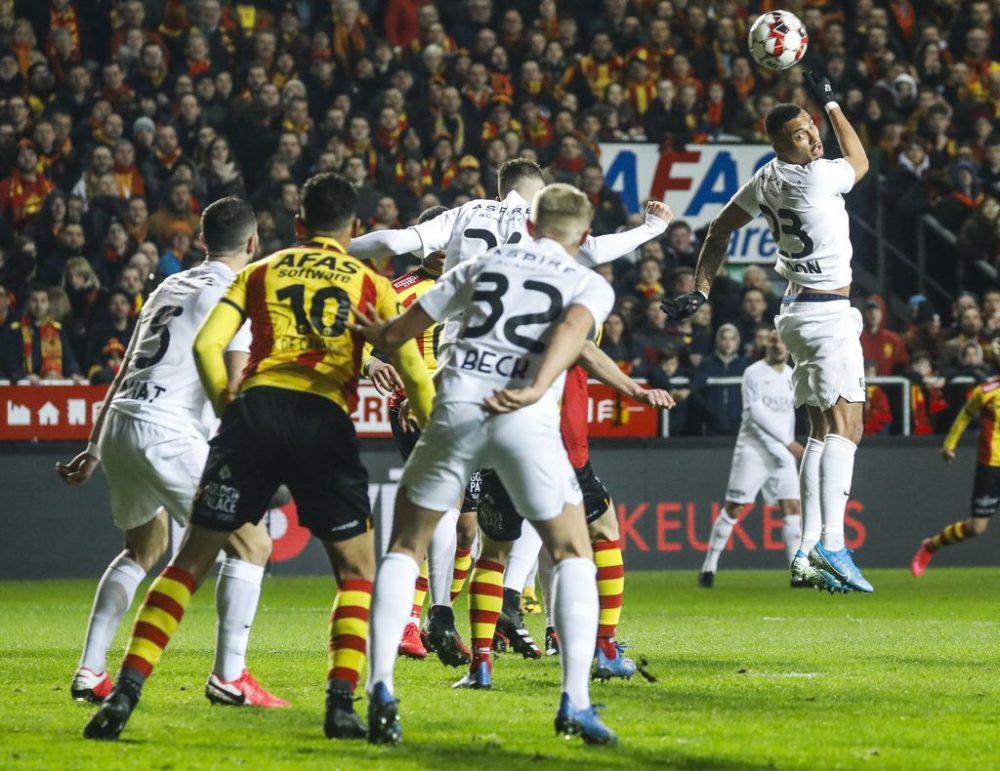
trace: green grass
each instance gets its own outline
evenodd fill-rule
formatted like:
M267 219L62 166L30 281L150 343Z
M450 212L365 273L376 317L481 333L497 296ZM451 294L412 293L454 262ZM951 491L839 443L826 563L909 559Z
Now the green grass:
M1000 569L932 569L919 582L900 571L869 571L878 592L871 596L830 596L788 589L779 572L721 572L714 591L698 590L693 573L630 573L621 635L647 660L657 683L640 680L594 685L595 701L607 703L606 720L622 737L618 749L589 748L553 737L552 722L560 675L557 660L526 661L508 654L497 660L493 692L452 691L449 686L461 673L432 661L399 663L397 678L404 728L403 746L373 749L362 743L331 743L321 735L326 626L333 585L329 579L277 577L267 581L251 645L252 670L268 688L294 702L293 710L259 711L211 707L201 694L214 646L214 608L210 589L197 596L119 744L86 743L79 735L93 708L73 704L68 691L95 583L82 581L0 583L0 768L393 768L645 768L669 766L705 769L805 768L1000 769ZM128 631L123 628L111 656L116 662ZM543 622L535 615L528 624L540 639Z

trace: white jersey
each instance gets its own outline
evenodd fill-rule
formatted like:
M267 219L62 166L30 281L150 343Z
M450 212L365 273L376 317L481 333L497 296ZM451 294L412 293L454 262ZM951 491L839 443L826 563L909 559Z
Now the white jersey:
M465 262L445 274L416 302L436 321L464 312L454 344L447 360L440 365L441 378L435 402L481 402L496 389L525 387L533 381L545 351L544 336L572 304L581 304L591 312L598 329L610 312L614 302L614 293L607 281L575 260L557 243L549 239L502 246L475 260ZM565 377L563 372L543 398L557 406Z
M786 364L779 373L766 360L762 359L749 366L744 372L741 388L743 408L738 444L750 441L761 445L773 454L782 454L794 440L795 418L792 381L792 367Z
M855 171L845 159L820 159L804 165L786 163L775 158L760 168L731 200L751 215L763 214L779 249L775 269L780 275L801 287L820 290L830 290L848 286L852 279L851 263L852 247L849 236L849 221L843 198L855 185Z
M141 419L208 438L214 430L215 416L199 378L192 351L194 339L203 321L237 275L228 266L216 261L207 261L195 267L170 276L151 294L142 309L126 355L128 369L111 404L111 408ZM250 335L248 324L244 324L226 350L233 351L249 351Z

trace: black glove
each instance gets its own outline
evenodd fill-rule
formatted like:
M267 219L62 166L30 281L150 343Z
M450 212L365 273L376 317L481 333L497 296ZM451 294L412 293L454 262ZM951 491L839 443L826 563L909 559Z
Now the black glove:
M668 299L661 303L661 310L671 319L677 321L685 319L695 314L702 305L707 301L707 297L699 291L681 295L673 299Z
M806 90L816 104L822 107L831 102L835 101L830 80L820 73L812 71L805 71L803 76Z

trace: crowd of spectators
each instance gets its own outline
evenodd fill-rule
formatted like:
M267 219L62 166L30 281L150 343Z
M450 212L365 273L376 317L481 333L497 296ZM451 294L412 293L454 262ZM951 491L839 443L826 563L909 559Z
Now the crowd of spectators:
M108 381L113 377L144 299L161 279L202 259L197 244L200 210L227 193L247 197L257 212L263 253L292 243L300 186L313 172L339 170L356 187L363 230L406 226L426 207L495 195L498 164L515 155L536 159L551 179L576 184L594 201L596 235L635 225L618 195L605 186L600 164L601 142L646 141L668 148L714 141L764 142L763 115L777 100L806 104L801 66L776 74L753 65L744 48L748 22L775 3L709 0L71 0L0 0L0 378ZM803 65L824 71L885 181L885 199L904 241L914 214L930 212L957 235L962 257L997 262L1000 257L1000 45L998 0L789 0L780 4L802 17L812 36ZM602 344L625 369L683 397L670 419L674 433L733 433L739 421L739 386L705 386L709 377L738 376L759 350L779 304L767 272L755 265L718 278L710 303L685 324L671 324L659 308L662 297L691 290L699 235L681 220L637 254L601 269L619 295ZM928 331L937 311L918 299L903 342L892 341L893 357L872 352L874 371L908 372L920 394L927 426L951 403L935 380L959 372L978 378L992 368L998 294L984 296L977 323L962 305L951 330ZM864 308L870 335L882 335L888 318L880 298ZM373 266L390 277L412 266L404 256ZM891 426L892 397L881 404L871 425Z

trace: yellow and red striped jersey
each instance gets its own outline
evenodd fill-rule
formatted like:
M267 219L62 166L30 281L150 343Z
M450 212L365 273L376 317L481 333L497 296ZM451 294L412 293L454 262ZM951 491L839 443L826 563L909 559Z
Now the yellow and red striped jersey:
M196 356L206 387L214 391L218 377L205 366L214 364L214 351L245 317L250 319L252 340L247 364L240 387L240 391L257 386L269 386L313 393L330 399L350 414L354 409L364 339L347 329L352 304L364 311L374 308L385 320L399 314L398 295L388 280L374 272L363 262L349 255L339 242L329 238L314 237L301 245L280 251L243 269L205 322L195 343ZM414 379L421 381L418 387L425 391L430 379L413 343L400 348L400 373L408 384Z
M958 441L971 419L978 417L980 421L980 433L978 445L977 460L978 464L996 467L1000 465L1000 399L1000 378L994 378L974 388L971 394L956 417L944 442L944 448L954 450Z

